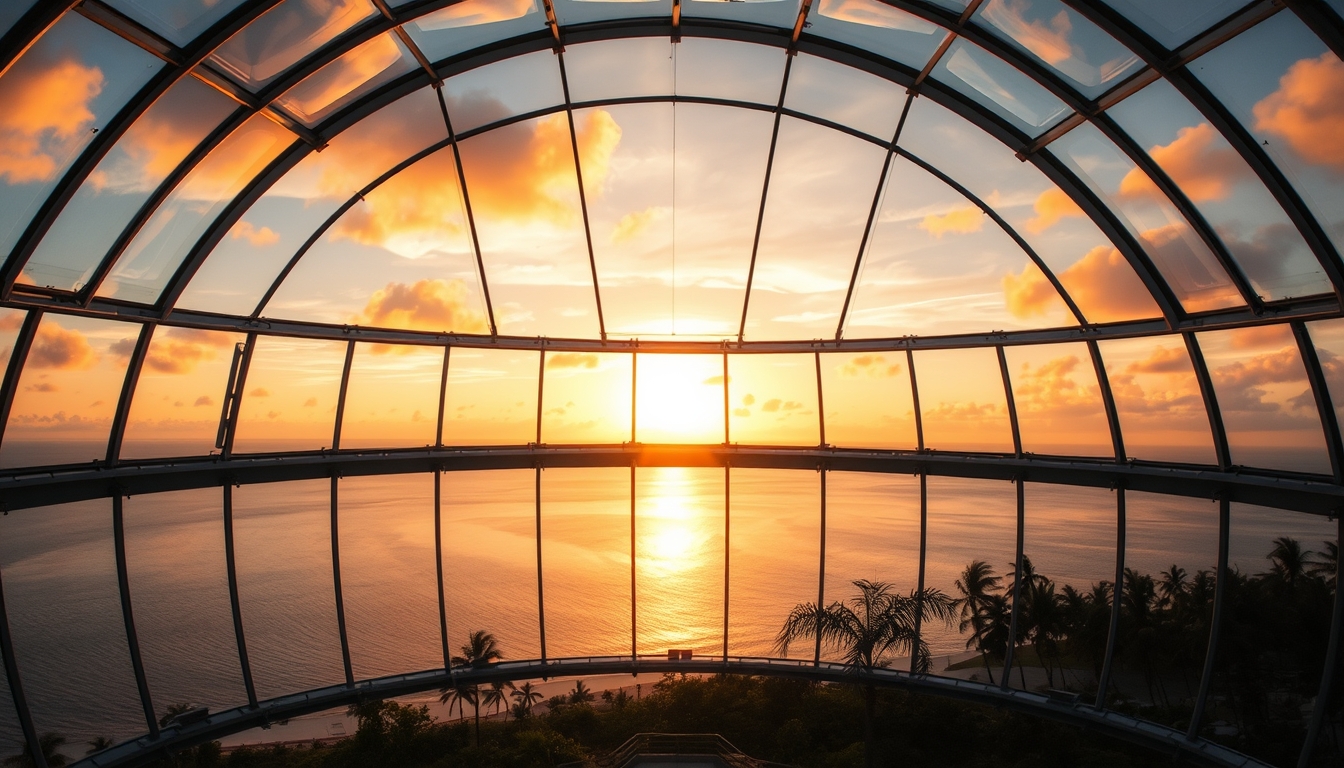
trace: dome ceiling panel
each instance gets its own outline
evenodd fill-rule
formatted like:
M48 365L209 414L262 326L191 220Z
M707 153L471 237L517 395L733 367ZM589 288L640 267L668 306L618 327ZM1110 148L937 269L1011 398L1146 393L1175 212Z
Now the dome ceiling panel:
M1065 118L1069 111L1065 103L1033 79L997 56L959 37L949 47L932 70L931 78L946 85L973 102L989 110L1014 128L1030 137L1036 137Z
M352 49L309 76L276 99L275 104L311 129L358 98L397 78L418 68L418 64L405 44L397 36L385 32Z
M743 335L752 340L791 338L835 338L841 311L879 185L885 151L871 142L787 116L780 121L759 234L759 242L753 253L753 269Z
M906 355L899 351L877 353L825 353L819 358L824 402L827 444L843 447L867 446L882 449L915 450L919 448L916 428L910 375Z
M1115 454L1098 379L1087 344L1077 343L1011 346L1003 349L1011 383L1023 451L1038 454L1107 457Z
M892 82L868 73L814 56L801 53L794 57L785 94L784 108L824 119L862 132L882 142L889 142L894 135L907 98L904 90Z
M816 445L820 443L820 419L818 414L817 361L815 354L786 354L782 355L733 355L728 358L728 392L730 407L729 442L742 445Z
M1217 460L1208 416L1190 355L1181 337L1171 336L1158 339L1129 339L1100 341L1099 346L1118 413L1126 451L1130 458L1191 463L1214 464Z
M250 360L244 396L241 401L233 447L239 453L315 450L331 447L347 345L343 342L264 336L256 339Z
M681 42L671 48L675 64L675 95L731 100L774 106L778 102L787 55L783 49L769 46L708 38L683 37Z
M179 46L185 46L248 0L106 0L108 5Z
M1161 0L1106 0L1106 3L1132 22L1168 50L1175 51L1193 38L1229 16L1245 5L1241 0L1191 0L1187 2L1174 3Z
M1025 251L977 204L911 161L898 157L893 161L865 252L845 327L845 338L875 338L932 332L966 333L985 328L1004 329L1069 326L1077 323L1061 297Z
M537 436L538 377L540 368L540 354L533 350L477 349L458 348L451 352L445 395L443 427L444 441L464 445L520 445L535 441Z
M567 46L563 55L570 100L575 103L627 97L667 95L675 92L673 45L667 37L639 37L579 44Z
M670 17L672 13L672 0L551 0L557 21L561 25L567 26L605 20L613 18L627 18L634 19L652 17Z
M464 0L407 22L403 28L430 61L441 61L457 54L511 37L545 29L546 21L539 0Z
M212 53L208 59L210 65L255 94L278 78L293 66L355 26L377 15L378 11L369 0L285 0L253 21Z
M545 355L545 385L542 390L540 438L544 442L558 444L596 443L601 444L618 444L630 441L632 436L632 394L631 381L633 361L630 354L556 352Z
M916 373L925 448L933 450L1015 452L1015 443L1003 381L1003 374L995 349L985 347L972 349L920 351L913 354L913 366Z
M445 80L443 90L453 131L459 135L509 117L528 114L564 103L564 93L556 57L549 51L540 51L502 60L473 69Z
M745 22L783 29L791 29L796 23L801 5L800 0L745 0L739 3L732 0L687 0L682 5L681 12L684 19L698 18ZM586 3L584 4L600 6L600 2Z
M402 345L366 344L354 344L340 428L340 448L370 448L413 445L418 447L436 443L439 386L445 352L440 348Z
M881 0L817 0L813 11L809 17L809 32L868 50L881 51L885 57L920 72L949 35L947 30L928 20L912 15Z

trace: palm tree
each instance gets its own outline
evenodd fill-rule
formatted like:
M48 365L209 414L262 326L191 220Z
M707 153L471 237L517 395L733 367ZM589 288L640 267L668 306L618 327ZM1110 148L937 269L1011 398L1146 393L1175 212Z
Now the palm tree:
M38 740L38 745L46 764L50 768L62 768L67 765L67 758L58 750L68 742L65 737L53 732L48 732L41 735ZM36 765L27 749L19 754L5 758L3 765L24 768Z
M467 666L473 669L483 668L504 658L494 635L485 630L476 630L469 634L467 643L459 647L462 654L449 659L454 666ZM479 711L481 700L477 684L470 684L470 693L465 695L462 691L451 693L443 688L441 701L446 701L455 695L460 707L463 702L473 705L475 725L475 742L479 747L480 739L479 725L480 721Z
M1160 572L1161 580L1157 585L1157 593L1159 597L1157 605L1158 608L1169 608L1176 604L1185 593L1187 589L1187 572L1174 563L1169 570Z
M107 749L115 745L115 743L112 738L105 736L99 736L87 742L90 748L85 753L90 755Z
M532 708L544 698L542 694L534 688L529 680L516 688L510 695L516 700L515 711L515 717L521 719L531 714Z
M1308 551L1304 551L1298 541L1290 537L1279 537L1273 540L1274 545L1267 556L1272 564L1271 573L1283 583L1290 587L1294 587L1302 576L1306 573L1312 553Z
M914 590L908 595L894 594L886 583L858 580L852 583L860 592L847 602L836 601L825 607L810 603L797 604L776 637L776 650L781 655L787 655L788 647L794 641L819 638L821 642L839 651L853 672L870 671L890 664L889 654L906 650L915 655L917 671L927 672L929 668L928 645L914 630L917 611L924 617L942 619L949 627L955 617L957 601L936 589ZM866 761L870 768L874 764L873 725L876 697L875 688L869 683L864 686L865 698Z
M981 653L990 682L994 683L988 652L990 648L984 641L990 630L986 623L990 618L985 609L992 594L998 591L1001 577L993 574L992 566L982 560L975 560L967 565L959 579L955 582L955 586L962 596L959 601L960 607L960 623L957 629L963 634L971 629L971 635L965 644L968 649L974 647Z
M590 703L595 700L595 696L586 686L582 680L577 680L574 688L569 694L569 703L574 704L581 704Z
M482 704L487 707L492 706L497 715L501 706L507 703L505 689L511 692L515 690L515 686L509 681L499 681L491 684L490 688L485 691L482 695Z
M1319 558L1312 561L1308 566L1308 570L1311 575L1322 579L1330 586L1335 586L1337 578L1339 557L1339 541L1323 541L1324 548Z
M475 686L457 686L441 689L440 703L448 704L449 717L455 705L459 711L459 719L463 719L465 715L465 704L472 703L477 692Z
M166 728L173 719L182 714L191 711L194 707L188 703L182 702L168 705L164 713L159 720L159 727Z

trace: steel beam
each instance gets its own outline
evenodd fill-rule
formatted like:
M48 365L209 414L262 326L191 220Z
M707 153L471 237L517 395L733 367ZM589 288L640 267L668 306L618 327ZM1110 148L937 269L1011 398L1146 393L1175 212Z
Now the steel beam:
M340 560L339 533L339 475L333 474L330 479L330 531L335 609L346 685L352 686L354 681L344 605Z
M1109 691L1113 664L1117 651L1117 641L1121 614L1126 548L1126 504L1125 489L1122 484L1115 489L1117 506L1115 575L1112 585L1112 608L1102 669L1098 682L1098 688L1094 706L1100 710L1105 708Z
M819 560L817 613L815 631L814 663L820 663L823 628L823 612L825 605L826 536L827 508L826 471L824 465L819 469L820 495Z
M606 328L602 308L600 284L596 263L586 194L584 184L574 116L574 108L570 93L563 49L556 52L564 101L563 105L566 116L571 142L572 156L576 175L577 187L595 299L600 338L606 339Z
M1117 406L1109 379L1096 339L1088 339L1087 344L1094 371L1097 379L1111 436L1115 461L1124 462L1127 458Z
M146 677L132 609L126 554L122 495L114 493L112 497L112 522L115 559L120 601L129 655L143 712L151 739L159 737L159 726Z
M1018 416L1010 373L1003 345L999 345L995 347L1005 395L1014 450L1014 454L1018 457L1023 456L1023 449Z
M922 421L922 416L916 371L912 349L907 345L905 352L912 395L913 412L916 434L917 451L921 452L925 451L925 445Z
M1228 439L1218 403L1216 391L1213 385L1210 373L1195 334L1191 332L1184 332L1182 336L1198 382L1205 406L1206 414L1210 424L1212 437L1219 468L1226 469L1232 466L1232 461Z
M1230 529L1230 502L1224 497L1219 499L1219 528L1217 574L1210 631L1200 684L1186 736L1191 741L1197 740L1202 725L1217 660L1225 602L1226 584L1231 572L1228 566Z
M541 480L542 468L539 462L535 466L535 483L534 488L537 588L540 649L541 660L543 664L547 661L546 646L546 635L544 613L544 590L543 567Z
M223 492L222 503L226 570L230 599L231 612L242 678L249 706L255 708L259 706L247 648L241 610L236 565L232 483L226 482L222 486Z
M26 315L13 344L3 381L0 385L0 446L1 446L17 391L23 368L35 337L43 315L42 310L34 310Z
M1001 674L1000 687L1005 690L1009 689L1015 649L1017 645L1023 583L1025 506L1023 481L1019 475L1014 481L1016 489L1016 548L1009 635L1006 649L1003 669Z
M125 430L140 374L155 328L154 323L147 323L142 326L135 346L128 362L124 379L110 431L105 461L109 465L114 465L119 457L123 443Z
M433 486L434 500L434 534L436 565L436 579L442 656L445 670L452 668L448 631L446 604L446 596L443 571L442 534L442 510L441 493L442 473L436 470L433 474L434 480Z
M1344 570L1337 559L1335 590L1329 636L1321 681L1309 721L1307 733L1299 757L1298 768L1308 768L1329 708L1334 687L1339 684L1339 662L1341 651L1341 636L1344 632ZM1344 515L1337 515L1337 545L1344 542Z
M923 601L925 587L927 552L927 474L921 471L919 475L920 505L919 559L918 564L916 608L914 626L914 640L911 648L910 673L919 673L921 664Z
M737 339L740 343L744 339L756 264L758 256L759 246L768 197L770 183L776 151L780 126L791 68L794 58L791 47L786 60L777 103L774 115L761 196L755 227L743 301L743 306Z
M12 639L2 583L0 583L0 660L3 660L6 678L25 745L25 749L34 766L38 768L46 768L46 762L41 750L39 738L31 715L23 685Z
M1341 437L1340 425L1333 401L1333 397L1315 345L1305 324L1297 321L1292 326L1296 342L1304 363L1309 383L1313 393L1327 446L1333 475L1336 483L1344 483L1344 441Z

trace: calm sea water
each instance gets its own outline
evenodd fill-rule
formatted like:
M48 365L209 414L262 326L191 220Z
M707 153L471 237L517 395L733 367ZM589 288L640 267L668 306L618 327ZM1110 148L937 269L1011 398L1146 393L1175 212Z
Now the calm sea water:
M688 647L703 655L724 652L726 590L728 653L772 656L775 633L795 604L816 600L822 582L826 601L848 598L855 578L885 580L902 592L915 588L919 550L919 486L917 477L839 473L827 474L825 573L821 580L821 476L812 472L734 469L727 487L723 469L638 469L634 475L634 526L631 517L631 470L623 469L544 470L541 483L541 585L537 577L535 476L532 470L442 474L443 569L451 646L456 650L470 630L489 629L512 660L540 657L539 593L544 595L546 653L550 657L662 652ZM94 735L125 739L145 731L123 629L115 572L110 502L103 500L14 512L0 519L0 569L17 657L37 728L66 735L76 756ZM226 583L220 488L130 498L125 505L129 582L148 681L157 710L181 701L221 710L245 702ZM343 681L332 575L329 480L236 487L234 501L241 610L258 694L263 698ZM341 573L354 674L360 678L441 666L434 547L433 475L342 479L338 485ZM929 478L927 584L955 595L954 580L969 560L985 559L1002 574L1015 557L1015 496L1011 483ZM1115 499L1110 491L1027 484L1026 551L1042 574L1081 587L1114 576ZM1176 564L1190 571L1214 567L1218 510L1213 502L1130 493L1127 565L1152 574ZM1334 524L1306 515L1233 505L1231 561L1245 572L1264 571L1272 538L1291 534L1312 550L1334 535ZM17 752L21 742L6 682L0 681L0 756ZM936 655L963 651L966 640L953 629L934 625L926 633ZM66 457L60 448L32 446L28 455ZM812 648L799 646L789 654L808 656ZM732 501L725 526L725 491Z

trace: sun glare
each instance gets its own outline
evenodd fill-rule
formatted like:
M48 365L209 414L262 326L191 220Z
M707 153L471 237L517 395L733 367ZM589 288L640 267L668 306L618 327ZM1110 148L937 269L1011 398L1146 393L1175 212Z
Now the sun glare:
M639 355L637 361L636 398L636 438L642 442L717 443L723 442L723 371L721 358L709 355Z

